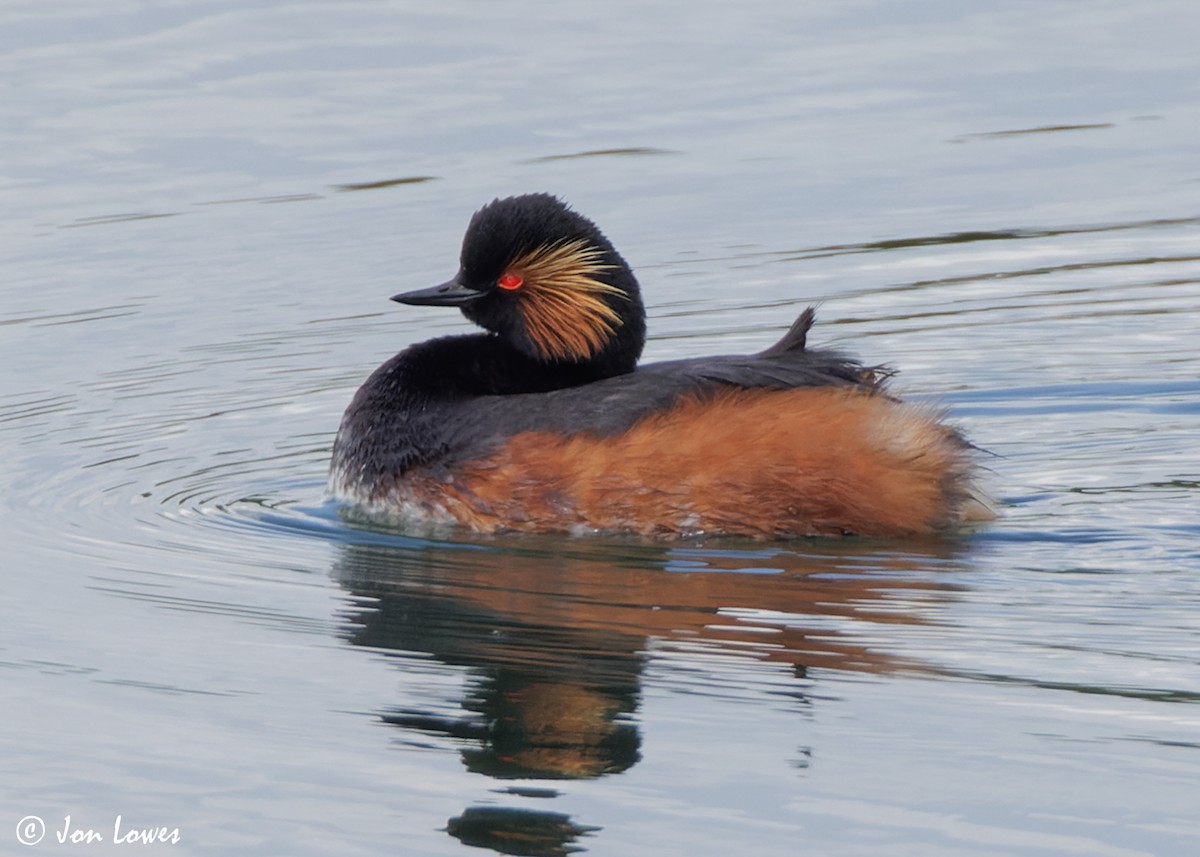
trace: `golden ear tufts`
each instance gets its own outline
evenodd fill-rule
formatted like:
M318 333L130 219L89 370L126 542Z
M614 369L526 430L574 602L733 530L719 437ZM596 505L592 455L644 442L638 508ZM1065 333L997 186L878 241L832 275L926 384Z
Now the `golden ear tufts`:
M524 286L515 292L530 340L542 359L584 360L594 356L622 323L621 315L605 300L606 296L628 297L625 291L596 277L600 274L617 266L601 262L605 251L590 244L584 239L570 239L537 247L517 257L506 270L524 278Z

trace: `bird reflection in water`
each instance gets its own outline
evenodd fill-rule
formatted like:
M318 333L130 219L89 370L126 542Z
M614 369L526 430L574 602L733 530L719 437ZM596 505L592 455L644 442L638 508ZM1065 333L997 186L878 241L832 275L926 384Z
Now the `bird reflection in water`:
M383 712L383 720L412 734L454 739L469 770L497 779L572 780L622 773L639 762L641 738L636 719L648 650L697 647L777 663L791 672L795 700L804 705L810 667L880 673L919 665L865 645L849 633L830 628L831 620L893 624L926 623L939 602L953 596L953 587L937 580L936 570L956 567L953 544L933 543L924 549L813 545L687 547L497 537L469 545L398 538L390 541L345 546L333 574L362 607L348 616L344 632L353 645L429 655L448 665L468 668L471 679L456 712L441 698ZM474 807L451 822L449 833L510 854L557 854L579 849L570 843L590 829L571 824L558 814Z

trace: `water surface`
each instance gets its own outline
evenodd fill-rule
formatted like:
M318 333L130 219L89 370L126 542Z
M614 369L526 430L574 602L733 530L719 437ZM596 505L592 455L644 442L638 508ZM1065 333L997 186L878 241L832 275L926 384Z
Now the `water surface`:
M37 850L120 853L112 827L179 829L179 842L139 846L145 852L203 854L641 854L1184 855L1200 850L1200 455L1200 174L1195 12L1181 1L984 10L941 3L663 7L374 3L64 2L0 9L4 163L0 179L4 303L0 306L3 592L0 613L7 844L25 815L47 825ZM651 360L758 349L773 341L806 304L821 305L813 339L901 369L896 389L941 404L985 451L1002 519L976 532L928 543L699 541L665 545L628 539L423 537L357 523L323 498L325 467L340 412L369 370L409 342L466 328L453 312L389 305L386 296L446 279L469 213L494 196L533 190L556 192L596 219L637 270L648 300ZM67 817L105 843L58 844Z

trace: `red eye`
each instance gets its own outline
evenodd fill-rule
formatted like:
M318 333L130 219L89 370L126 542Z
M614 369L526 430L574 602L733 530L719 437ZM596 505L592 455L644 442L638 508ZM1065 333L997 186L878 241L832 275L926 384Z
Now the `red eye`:
M523 285L524 281L520 275L510 272L506 272L499 277L496 282L497 286L503 289L511 291L519 288Z

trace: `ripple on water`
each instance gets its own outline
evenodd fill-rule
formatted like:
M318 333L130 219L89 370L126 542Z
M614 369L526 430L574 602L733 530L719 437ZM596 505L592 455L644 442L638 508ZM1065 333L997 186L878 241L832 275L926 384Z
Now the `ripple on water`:
M5 4L5 166L5 298L0 308L4 672L11 804L92 824L101 810L183 827L185 848L236 853L448 854L474 849L641 854L794 854L1195 854L1200 580L1198 467L1200 223L1195 203L1195 64L1187 3L1041 4L1036 17L1015 5L711 4L682 15L665 4L544 4L538 9L387 4L120 2ZM385 296L446 279L466 215L481 201L516 189L559 191L596 218L637 269L650 304L652 360L763 348L808 304L822 304L812 338L899 368L895 390L942 404L984 450L1004 517L979 531L940 543L775 543L488 537L373 527L322 498L329 441L354 387L384 358L412 341L465 329L457 313L394 309ZM524 51L531 16L544 37Z
M435 538L368 526L321 498L331 428L350 388L331 374L285 374L319 358L325 342L388 325L371 318L258 332L183 347L171 359L141 360L107 372L69 396L36 391L11 397L0 414L0 424L59 438L56 467L33 463L40 476L26 500L42 512L34 538L137 570L129 575L140 582L174 574L132 554L188 556L189 577L207 573L282 580L313 569L314 545L353 604L403 602L406 610L462 612L460 639L502 622L524 630L503 656L554 660L546 642L604 631L677 678L689 692L731 693L744 660L855 672L922 669L984 654L939 620L949 603L964 602L1011 623L1006 600L989 596L988 557L1003 555L1028 571L1028 592L1042 592L1065 573L1109 575L1153 552L1158 563L1195 558L1194 525L1156 511L1195 497L1197 481L1174 462L1193 442L1188 422L1200 403L1192 356L1168 353L1159 377L1131 377L1116 361L1096 362L1097 348L1115 340L1102 326L1110 315L1122 321L1121 340L1153 354L1181 335L1157 319L1188 307L1198 257L1179 250L1193 239L1194 218L1059 229L1005 229L788 251L740 252L729 260L751 281L756 270L851 261L847 287L829 295L825 332L887 339L911 382L938 395L996 458L988 463L1002 485L1005 520L972 536L937 548L863 545L765 549L707 545L665 547L629 541ZM665 340L690 339L712 313L727 328L717 339L762 334L762 317L782 325L779 300L737 309L694 306L657 315ZM1036 350L1021 342L1030 325L1085 333L1064 337L1053 371L1022 371ZM1099 578L1080 581L1065 597L1080 599L1081 618L1104 598ZM202 611L216 600L146 593L141 584L124 593ZM1071 564L1048 570L1036 558L1049 545L1071 546ZM86 326L125 317L124 304L121 313L93 312L71 319ZM964 325L976 329L977 348L965 353L955 339ZM1127 257L1112 235L1135 238L1142 255ZM990 642L1015 650L1020 641L998 633ZM1147 415L1162 419L1153 435L1140 432ZM673 274L692 270L692 259L665 267ZM1061 645L1092 646L1083 634ZM1097 458L1111 462L1104 473L1094 471ZM900 654L911 644L922 657ZM953 364L936 360L954 351Z

